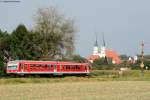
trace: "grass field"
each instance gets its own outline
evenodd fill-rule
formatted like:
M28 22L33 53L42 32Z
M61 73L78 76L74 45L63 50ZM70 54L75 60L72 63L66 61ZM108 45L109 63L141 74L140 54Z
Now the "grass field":
M150 72L149 70L144 72L144 76L142 76L140 75L140 71L138 70L131 70L130 72L126 72L122 75L121 76L119 75L117 70L96 70L92 71L92 72L90 76L69 76L63 77L65 76L59 77L41 77L43 78L37 77L29 77L13 78L8 78L4 77L0 78L0 85L3 84L12 84L29 83L48 83L65 82L89 82L110 81L150 81Z
M40 83L36 84L32 83L24 84L14 84L0 85L0 100L150 100L150 82L148 81L105 81L103 82L72 82L52 83Z
M121 76L119 76L117 71L102 70L92 72L91 76L82 77L80 76L71 76L61 77L41 78L29 77L23 78L25 77L19 78L0 78L0 100L150 100L150 71L145 71L145 72L144 76L141 76L138 70L136 70L129 72L125 73Z

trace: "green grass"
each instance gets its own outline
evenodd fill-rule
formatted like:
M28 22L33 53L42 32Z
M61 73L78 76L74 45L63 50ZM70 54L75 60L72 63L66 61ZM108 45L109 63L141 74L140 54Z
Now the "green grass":
M119 75L119 70L93 70L92 73L92 75L97 76L104 76L107 75L105 76L110 75ZM140 70L132 70L124 72L123 76L137 77L139 77L141 75ZM150 76L150 70L148 70L144 71L145 75L144 73L145 76Z
M92 72L90 76L84 76L86 77L80 76L82 77L78 76L72 76L60 77L40 78L28 77L30 78L25 77L27 78L0 78L0 84L13 84L30 83L48 83L65 82L85 82L102 81L150 81L150 71L145 71L144 77L143 75L142 77L139 70L134 70L127 72L126 72L122 75L121 76L117 73L119 72L115 70L96 70L92 71Z
M91 82L85 82L81 81L83 82L66 82L56 83L58 82L53 83L33 84L35 83L23 84L14 84L0 85L0 100L150 100L150 82L148 81L111 81L97 82L99 81Z

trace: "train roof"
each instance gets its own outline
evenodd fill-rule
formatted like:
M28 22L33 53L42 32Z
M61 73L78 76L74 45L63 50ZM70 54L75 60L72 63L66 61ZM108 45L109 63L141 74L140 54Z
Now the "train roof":
M67 61L69 62L65 61L40 61L26 60L17 60L13 61L9 61L8 63L18 63L31 64L55 64L68 65L84 65L89 63L81 63L75 62L71 62Z

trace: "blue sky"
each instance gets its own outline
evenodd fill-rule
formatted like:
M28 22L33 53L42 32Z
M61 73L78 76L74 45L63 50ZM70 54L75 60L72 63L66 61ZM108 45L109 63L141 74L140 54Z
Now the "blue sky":
M120 54L134 55L138 53L140 53L140 43L143 39L145 43L145 53L149 54L150 52L150 38L149 40L150 34L150 5L149 7L150 1L148 0L19 0L22 2L18 3L4 3L0 2L0 28L4 31L6 30L10 32L17 27L17 25L22 23L26 25L28 29L32 29L34 24L33 17L35 15L38 8L45 8L50 6L54 6L67 17L73 18L75 21L75 26L76 26L78 30L76 34L76 53L81 55L83 56L87 56L91 54L92 52L93 47L95 39L95 31L98 35L98 42L100 47L102 44L102 33L103 31L105 35L106 45L108 49L111 49L116 51Z

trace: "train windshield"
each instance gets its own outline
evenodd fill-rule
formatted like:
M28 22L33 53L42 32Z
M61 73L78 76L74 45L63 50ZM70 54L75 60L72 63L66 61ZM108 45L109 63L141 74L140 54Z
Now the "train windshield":
M7 69L10 70L16 70L18 67L19 61L9 61L7 64Z
M11 65L13 66L8 66L7 69L12 70L16 70L17 69L17 65Z

